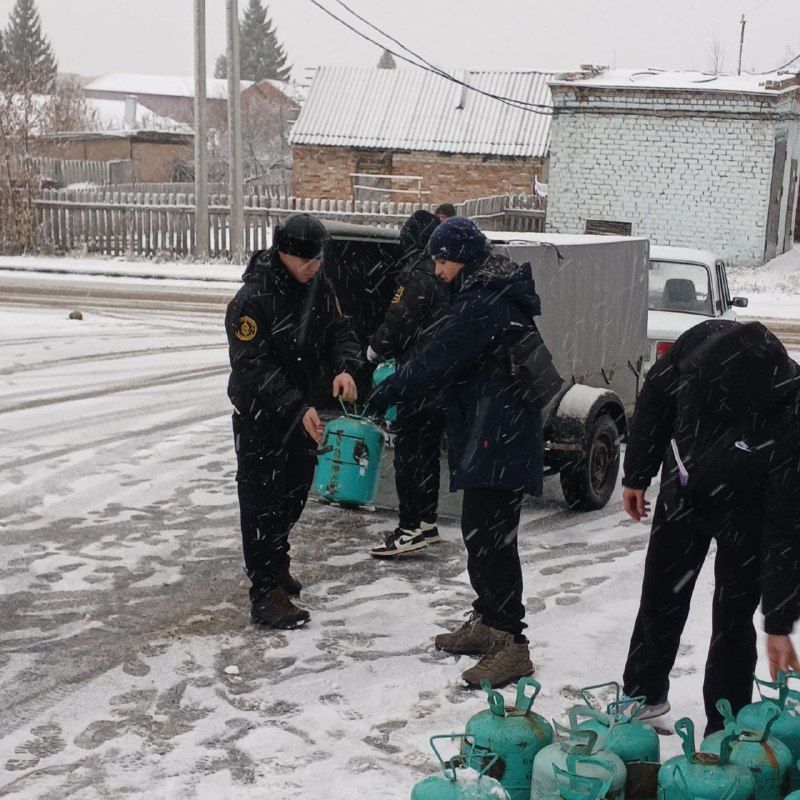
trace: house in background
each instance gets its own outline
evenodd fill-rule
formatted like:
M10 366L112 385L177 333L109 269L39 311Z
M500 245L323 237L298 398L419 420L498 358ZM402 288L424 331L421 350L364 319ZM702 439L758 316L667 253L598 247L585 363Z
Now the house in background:
M798 196L798 161L800 157L800 81L795 73L731 76L686 72L586 69L550 83L555 113L551 133L547 230L562 233L608 232L650 237L652 243L708 249L735 265L758 265L792 247Z
M458 202L471 198L504 193L531 193L535 178L542 176L549 145L550 117L548 113L551 101L548 83L555 75L542 72L458 71L457 77L470 86L499 97L544 107L538 110L495 99L423 70L322 67L316 71L307 98L290 135L293 162L292 191L298 196L334 199L366 199L400 201Z

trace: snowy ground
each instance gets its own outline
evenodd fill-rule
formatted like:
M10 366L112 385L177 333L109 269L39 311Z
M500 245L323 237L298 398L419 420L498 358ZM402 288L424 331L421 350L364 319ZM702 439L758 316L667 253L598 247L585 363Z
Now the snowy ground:
M468 717L485 706L483 695L460 688L458 674L473 661L434 653L431 640L437 632L460 623L470 599L459 532L446 526L446 541L419 558L399 564L375 563L364 551L392 521L386 517L348 512L312 503L293 534L297 570L313 620L306 630L287 633L261 631L248 624L246 589L241 570L221 319L225 292L186 287L178 303L175 288L158 281L121 290L101 282L60 284L4 274L0 284L0 465L0 554L0 797L70 799L116 798L246 800L407 798L414 782L435 769L427 737L462 730ZM564 510L557 486L549 485L547 498L526 509L520 534L530 637L542 691L538 711L559 716L574 699L574 687L619 677L633 620L648 529L623 516L617 495L602 512L577 515ZM700 672L707 643L712 576L707 569L700 578L689 627L675 671L672 698L677 714L700 715ZM82 323L65 319L75 305L86 312ZM666 754L677 751L675 736L662 738Z

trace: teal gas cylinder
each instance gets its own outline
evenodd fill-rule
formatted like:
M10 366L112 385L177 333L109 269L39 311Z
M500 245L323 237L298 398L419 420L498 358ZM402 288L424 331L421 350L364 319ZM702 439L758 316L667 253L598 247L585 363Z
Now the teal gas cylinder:
M579 730L572 726L567 728L554 722L554 729L559 736L559 740L543 748L535 757L531 784L531 800L542 800L559 792L559 787L555 769L570 771L570 764L583 777L599 778L602 782L607 779L607 771L611 771L612 777L605 796L611 800L624 800L627 775L625 765L616 754L601 748L596 731L590 730ZM571 756L581 756L581 759L572 759Z
M675 729L683 744L683 754L670 759L662 765L658 777L658 800L754 800L756 788L754 778L748 770L730 762L731 743L736 737L732 734L721 739L719 754L695 751L694 725L690 719L684 718L676 722Z
M485 680L480 684L488 696L488 709L475 714L466 724L466 733L474 743L467 765L481 770L490 753L496 756L495 762L489 774L500 781L512 800L528 800L531 792L531 781L534 759L538 752L553 742L553 729L546 719L532 710L533 704L541 689L540 683L531 678L523 678L518 682L515 706L507 706L501 693L492 689L491 684Z
M397 368L395 360L389 360L379 364L373 373L372 384L374 388L395 373ZM397 418L397 407L393 406L388 409L384 415L384 419L388 422L394 423Z
M755 683L762 700L775 703L782 712L772 727L770 735L784 743L789 749L792 755L793 763L790 773L792 791L800 790L800 725L800 672L786 672L778 671L776 682L763 681L756 678Z
M780 800L789 792L790 774L793 763L792 755L787 746L770 735L771 728L781 713L778 706L770 702L760 702L744 706L734 718L730 702L723 699L718 701L717 707L723 717L725 729L706 738L700 748L702 752L720 754L722 741L729 740L731 749L730 762L749 770L753 777L756 787L756 800Z
M636 762L658 763L660 759L660 744L658 735L653 727L635 718L636 709L644 702L644 698L621 699L621 687L616 681L587 687L580 690L586 706L577 706L569 712L574 726L580 729L588 729L596 731L603 748L617 754L626 765ZM608 704L605 712L598 711L592 705L590 691L608 687L615 690L615 700Z
M471 743L464 747L469 738L464 733L432 736L429 742L440 764L443 773L427 777L415 785L411 793L411 800L509 800L508 794L499 782L486 774L497 761L493 753L485 766L479 771L465 765L468 757L459 755L445 762L434 742L443 739L462 739L462 750L470 751Z
M376 494L380 475L380 468L383 445L383 434L379 427L361 415L350 413L345 410L345 414L327 423L324 430L315 479L315 488L324 499L344 504L358 506L371 504Z
M800 791L795 791L790 794L786 796L785 800L800 800Z

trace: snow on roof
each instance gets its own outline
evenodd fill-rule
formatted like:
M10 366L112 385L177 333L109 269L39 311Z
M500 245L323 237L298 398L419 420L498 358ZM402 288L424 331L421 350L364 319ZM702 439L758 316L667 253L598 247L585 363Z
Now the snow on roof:
M125 126L125 111L126 103L124 99L117 100L92 98L86 98L86 103L89 110L96 112L101 128L108 130L122 130ZM157 114L137 103L135 122L133 128L139 130L173 131L184 133L192 133L192 127L168 117Z
M308 96L309 86L305 84L301 84L297 83L272 79L267 79L267 82L294 102L302 106Z
M289 137L292 144L306 144L516 156L545 156L549 146L550 116L525 110L471 91L446 79L422 70L334 67L320 67L316 72L306 101ZM556 76L552 73L536 72L457 71L456 76L470 85L499 96L550 106L551 99L548 83Z
M591 69L581 73L574 73L572 81L565 76L553 81L551 85L556 87L573 86L624 89L711 91L755 94L776 95L797 90L798 86L798 76L796 72L774 72L761 75L744 74L740 75L717 75L695 71L672 71L652 69L612 69L594 73Z
M85 92L114 92L133 95L158 95L180 97L194 97L194 78L190 76L163 75L136 73L109 73L94 80L85 86ZM227 80L210 77L207 80L207 98L212 99L223 99L227 97ZM244 89L252 85L252 81L240 81L240 88Z
M694 263L713 265L720 258L710 251L690 248L656 245L651 245L650 254L651 260L662 261Z

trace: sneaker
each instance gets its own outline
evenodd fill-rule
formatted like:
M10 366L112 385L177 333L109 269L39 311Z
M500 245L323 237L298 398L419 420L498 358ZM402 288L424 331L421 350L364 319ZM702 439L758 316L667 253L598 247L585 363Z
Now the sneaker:
M308 611L295 606L282 586L277 586L251 603L251 619L253 623L279 629L295 629L304 625L310 621L310 615Z
M384 544L370 550L370 555L376 558L388 559L404 556L428 547L421 530L410 531L398 527L392 532L386 535Z
M429 544L437 543L443 541L439 533L437 525L434 523L430 523L422 522L420 525L420 529L423 534L425 542Z
M448 653L459 656L481 656L489 651L492 644L492 629L487 625L483 625L483 617L471 610L467 617L467 621L457 630L447 633L441 633L432 641L438 650L443 650Z
M635 719L643 721L660 717L668 713L671 709L670 701L664 701L660 703L650 704L646 703L638 706L633 715Z
M469 686L480 686L482 681L488 681L493 688L498 688L524 677L534 674L534 668L530 658L529 642L517 643L514 639L514 634L499 630L490 628L491 644L490 648L477 664L463 673L461 677Z

